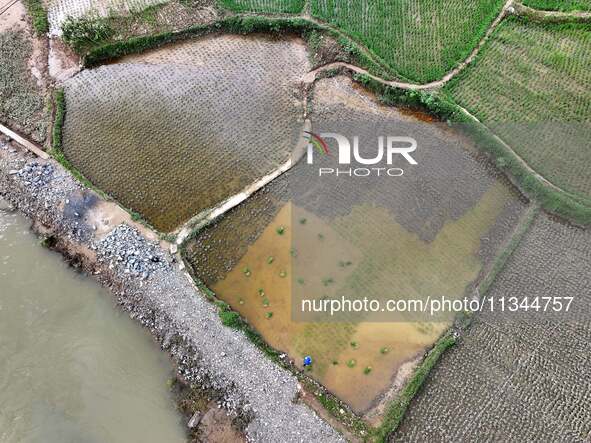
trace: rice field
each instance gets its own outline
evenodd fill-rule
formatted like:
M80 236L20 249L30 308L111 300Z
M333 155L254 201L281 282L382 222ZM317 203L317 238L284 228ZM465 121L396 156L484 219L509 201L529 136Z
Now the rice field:
M307 296L319 300L343 295L352 299L359 293L376 300L412 298L424 299L436 295L457 299L466 296L482 278L500 246L511 232L524 205L509 187L463 137L451 130L378 105L373 96L358 90L345 76L318 81L313 94L311 117L314 132L332 129L344 134L360 133L362 138L388 129L411 132L418 138L422 150L415 155L421 167L408 172L407 176L369 182L352 180L333 181L319 178L304 161L192 238L187 245L186 257L195 275L248 321L272 347L287 353L300 368L304 356L311 355L314 362L308 373L349 404L355 411L375 417L381 403L393 397L425 350L449 327L451 318L435 320L421 316L344 313L334 318L301 312L300 301Z
M309 68L307 54L303 41L296 39L281 40L262 37L214 36L127 58L118 63L84 71L65 83L66 115L63 133L63 148L66 158L95 185L135 212L139 213L161 232L170 232L197 214L214 207L287 161L299 138L303 123L303 106L299 81Z
M552 10L568 12L573 11L587 11L591 9L591 1L587 0L524 0L523 4L532 8L543 10Z
M489 26L501 10L504 2L500 0L410 0L392 1L386 0L366 1L312 0L311 7L313 16L338 27L351 37L361 42L374 53L397 74L407 79L422 83L437 80L466 58L483 36Z
M536 171L559 187L585 198L591 197L591 176L588 172L588 165L591 161L591 152L588 141L591 137L591 92L588 87L591 82L591 34L585 25L551 25L507 19L500 26L486 45L474 64L448 86L447 90L456 101L474 114L506 142Z
M572 296L574 300L568 313L523 311L517 314L484 311L478 315L460 344L444 355L420 393L415 399L396 437L403 441L476 441L484 436L492 441L588 441L591 424L591 412L587 406L591 400L591 369L588 363L591 339L590 300L588 291L591 281L589 270L591 263L591 237L589 232L575 228L541 214L491 288L489 295L498 301L501 297Z
M220 3L227 8L239 12L253 12L276 13L298 13L302 11L305 1L303 0L220 0Z

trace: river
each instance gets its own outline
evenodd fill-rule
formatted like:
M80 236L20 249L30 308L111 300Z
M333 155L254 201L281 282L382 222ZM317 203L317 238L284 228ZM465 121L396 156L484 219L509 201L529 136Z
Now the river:
M59 255L39 246L39 240L29 231L29 224L21 215L0 210L0 442L78 442L142 443L153 442L182 442L186 440L180 415L175 410L174 400L167 386L167 380L172 374L172 365L148 334L115 306L111 295L90 278L72 271Z

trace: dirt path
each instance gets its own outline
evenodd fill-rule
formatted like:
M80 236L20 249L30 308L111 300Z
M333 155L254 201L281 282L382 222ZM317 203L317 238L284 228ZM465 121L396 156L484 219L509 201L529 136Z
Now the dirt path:
M571 12L549 11L545 11L536 9L526 6L520 2L519 2L514 5L516 15L524 16L539 21L560 23L571 22L576 22L580 23L591 22L591 12Z

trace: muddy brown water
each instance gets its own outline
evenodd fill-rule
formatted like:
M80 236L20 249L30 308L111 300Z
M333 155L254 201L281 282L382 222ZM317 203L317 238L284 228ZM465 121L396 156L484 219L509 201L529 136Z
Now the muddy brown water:
M0 210L0 442L184 442L186 438L180 415L175 412L175 404L166 382L172 374L172 367L166 356L159 351L148 334L114 306L110 294L86 277L75 273L55 254L39 246L37 238L30 232L28 223L18 215Z

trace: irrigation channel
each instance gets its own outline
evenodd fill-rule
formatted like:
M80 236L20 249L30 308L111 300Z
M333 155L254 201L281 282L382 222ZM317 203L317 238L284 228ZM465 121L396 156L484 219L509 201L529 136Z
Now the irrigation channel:
M159 352L150 336L113 305L112 297L92 280L71 270L60 256L39 246L37 238L30 232L27 221L16 213L1 209L5 205L0 199L0 442L65 442L74 441L97 442L183 442L186 438L180 416L175 413L174 400L167 386L167 378L172 374L172 367L165 354Z

